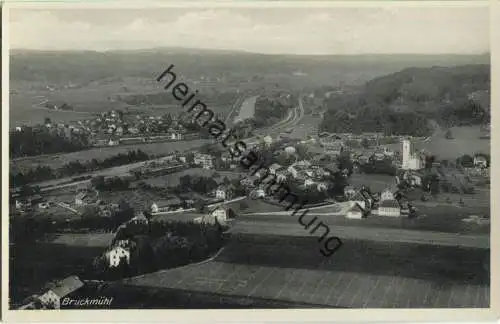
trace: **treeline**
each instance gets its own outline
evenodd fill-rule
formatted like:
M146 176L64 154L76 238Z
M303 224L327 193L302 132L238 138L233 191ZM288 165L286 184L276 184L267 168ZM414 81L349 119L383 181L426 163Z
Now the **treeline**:
M50 130L44 127L34 128L28 127L23 129L20 131L14 131L10 132L10 154L11 158L16 158L20 157L33 156L44 154L51 154L65 152L72 152L82 150L89 147L90 145L87 135L76 133L72 133L70 138L59 132Z
M428 124L428 119L435 119L438 123L448 126L488 123L490 119L489 99L490 79L489 65L469 65L456 67L411 68L369 81L357 93L332 97L326 100L327 111L320 127L322 131L339 132L383 132L388 135L401 135L426 136L430 131Z
M373 156L369 159L368 163L360 164L359 167L360 172L370 174L384 174L394 176L397 174L397 169L392 163L392 159L388 158L384 158L383 160L377 160Z
M366 107L357 113L353 114L342 110L330 110L325 113L322 123L320 125L320 130L335 133L350 133L359 134L365 132L373 132L382 133L386 135L408 135L420 137L430 135L432 131L427 118L420 114L413 112L397 112L387 108L370 106L372 107Z
M255 105L255 109L253 118L251 119L256 128L259 128L271 125L284 118L288 112L293 106L292 100L283 98L271 98L264 96L260 96L256 101Z
M73 161L68 163L57 169L54 169L48 166L37 166L37 167L24 172L10 173L10 186L15 187L25 185L31 183L49 180L71 176L78 174L95 171L102 169L138 162L149 160L150 156L146 153L138 149L139 150L131 150L126 153L121 153L102 160L92 159L85 162Z

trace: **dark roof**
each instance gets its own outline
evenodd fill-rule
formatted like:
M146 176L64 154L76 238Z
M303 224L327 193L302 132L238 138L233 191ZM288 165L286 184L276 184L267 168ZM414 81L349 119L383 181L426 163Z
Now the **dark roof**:
M400 208L400 207L399 203L395 200L391 199L392 200L385 200L380 203L379 207L394 208Z
M63 297L75 291L80 288L84 285L82 281L76 276L70 276L56 283L56 287L52 289L51 289L57 296L62 297Z
M357 191L350 200L357 200L362 201L366 199L367 199L365 195L361 192L363 191Z
M349 209L349 212L362 212L364 211L359 204L356 203L356 204Z

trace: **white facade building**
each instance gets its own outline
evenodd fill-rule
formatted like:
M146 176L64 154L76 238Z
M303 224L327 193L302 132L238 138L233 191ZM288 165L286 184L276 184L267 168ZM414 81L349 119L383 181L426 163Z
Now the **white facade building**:
M125 248L121 246L117 246L112 249L106 253L106 258L108 262L108 264L110 268L119 266L122 259L124 258L126 263L129 264L130 262L130 252Z

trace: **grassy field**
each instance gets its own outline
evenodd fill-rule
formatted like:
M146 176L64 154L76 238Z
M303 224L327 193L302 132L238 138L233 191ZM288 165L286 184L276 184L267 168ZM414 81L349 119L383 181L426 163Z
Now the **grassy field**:
M155 155L162 155L172 153L177 150L182 151L187 150L201 146L206 143L210 143L210 140L201 140L157 143L149 143L133 145L126 145L109 147L95 148L87 150L69 153L38 156L12 160L10 164L12 171L35 167L38 165L46 165L56 169L67 163L74 161L84 162L94 158L100 160L122 153L126 153L130 150L135 150L139 149L148 154Z
M355 188L359 188L363 185L367 186L374 192L380 192L394 185L395 178L392 176L380 174L367 174L355 173L351 175L348 181L350 185L354 186Z
M130 106L117 98L137 94L143 95L157 93L164 91L156 82L152 75L151 79L129 77L125 78L109 78L94 81L77 88L59 88L52 90L46 89L43 84L12 81L11 89L17 92L10 95L10 127L43 123L45 117L49 117L55 122L70 122L90 118L93 114L116 109L128 109L146 111L154 115L161 115L168 112L176 113L180 110L179 105ZM204 101L214 112L227 113L236 97L236 92L233 100L231 96L218 96L210 92L200 91L200 93L207 93L208 99ZM54 111L41 107L41 103L45 100L52 102L65 102L74 107L74 111Z
M345 241L341 249L328 259L316 252L317 242L313 239L281 239L277 237L260 236L251 238L245 237L236 238L212 262L159 272L123 281L126 286L149 288L182 289L188 293L206 292L250 299L255 298L305 303L334 307L369 308L398 308L485 307L489 306L489 272L483 266L488 260L488 250L446 248L407 244L388 244L363 241Z

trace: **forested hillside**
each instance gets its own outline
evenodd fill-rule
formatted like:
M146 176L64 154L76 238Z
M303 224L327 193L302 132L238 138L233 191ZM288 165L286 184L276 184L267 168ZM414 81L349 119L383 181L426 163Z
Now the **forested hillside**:
M366 83L357 93L333 97L326 101L328 110L321 125L321 130L340 133L349 132L384 132L388 134L402 134L418 136L425 136L431 131L428 125L428 120L433 119L444 126L469 125L488 123L490 118L489 107L490 65L468 65L453 67L410 68L385 76L374 79Z

